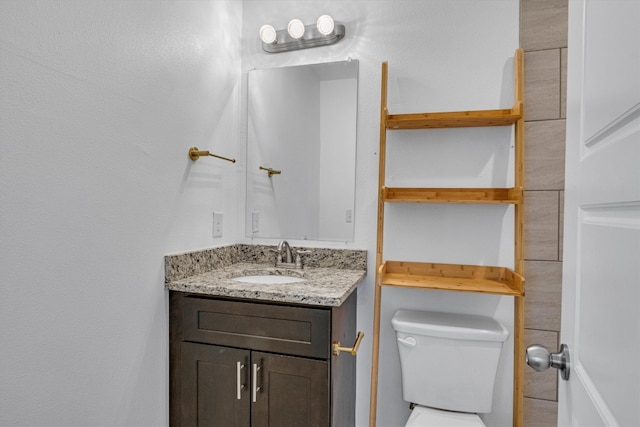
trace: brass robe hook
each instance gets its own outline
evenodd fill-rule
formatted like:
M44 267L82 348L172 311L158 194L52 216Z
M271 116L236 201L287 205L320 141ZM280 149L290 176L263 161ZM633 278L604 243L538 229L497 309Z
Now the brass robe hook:
M225 157L213 154L208 151L201 151L196 147L191 147L189 150L188 154L190 159L194 161L198 159L199 157L204 156L210 156L234 163L237 161L234 159Z
M272 175L274 175L281 174L281 170L276 170L274 169L261 166L259 166L259 170L264 170L268 172L268 177L272 177Z

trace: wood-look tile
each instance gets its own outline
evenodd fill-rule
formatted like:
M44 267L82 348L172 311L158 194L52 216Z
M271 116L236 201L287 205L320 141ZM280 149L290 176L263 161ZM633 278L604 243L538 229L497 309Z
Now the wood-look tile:
M539 120L552 120L560 118L560 49L547 50L530 52L525 52L525 101L525 105L524 112L526 121Z
M567 47L567 40L568 0L520 0L520 46L526 50L537 50L563 47Z
M525 122L525 131L526 151L524 168L525 172L525 185L528 190L560 190L564 188L565 139L566 120L543 120L545 121Z
M557 401L557 385L558 371L552 368L542 372L537 372L529 366L525 366L524 377L524 397ZM525 348L531 345L536 344L542 345L553 352L557 351L558 345L558 332L525 329L524 337L525 343Z
M526 290L525 307L525 327L529 329L539 329L553 331L560 331L561 321L562 266L562 263L558 261L525 261Z
M541 260L558 261L558 234L559 226L558 222L559 212L559 199L557 191L525 191L525 198L524 250L525 260Z
M524 401L524 418L524 427L557 427L557 415L558 407L557 402L545 400L525 398Z
M566 118L566 106L567 84L567 55L568 51L567 48L561 48L561 89L560 98L561 104L560 109L560 114L561 118Z

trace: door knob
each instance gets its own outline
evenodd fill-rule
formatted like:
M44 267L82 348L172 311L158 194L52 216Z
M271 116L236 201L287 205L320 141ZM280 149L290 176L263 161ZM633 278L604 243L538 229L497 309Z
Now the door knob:
M525 360L528 365L538 372L542 372L550 367L556 368L561 371L561 376L563 380L568 380L570 373L570 363L569 350L567 345L561 344L559 353L550 353L548 349L541 345L536 344L527 347L525 354Z

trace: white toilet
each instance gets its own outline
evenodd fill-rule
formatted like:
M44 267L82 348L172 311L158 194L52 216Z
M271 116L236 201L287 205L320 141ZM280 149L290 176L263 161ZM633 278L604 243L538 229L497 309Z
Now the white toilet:
M491 413L495 378L503 344L508 336L508 330L494 319L481 316L406 310L398 310L391 321L396 333L400 358L404 400L416 405L404 427L485 426L477 413Z

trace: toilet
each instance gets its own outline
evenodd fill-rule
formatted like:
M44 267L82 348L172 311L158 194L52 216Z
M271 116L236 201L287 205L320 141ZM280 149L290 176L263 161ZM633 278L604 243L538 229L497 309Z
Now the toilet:
M493 318L481 316L426 311L398 310L392 318L392 325L395 330L400 358L403 394L403 399L415 407L404 427L454 426L458 427L485 426L478 414L491 412L495 379L503 344L509 335L507 329Z

